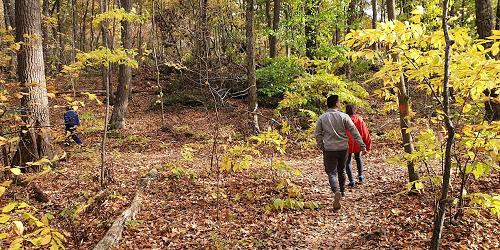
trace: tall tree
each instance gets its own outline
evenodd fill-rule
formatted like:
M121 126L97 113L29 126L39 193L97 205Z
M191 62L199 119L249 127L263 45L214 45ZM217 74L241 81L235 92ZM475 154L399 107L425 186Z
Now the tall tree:
M489 36L491 36L493 27L493 13L491 0L476 0L475 3L476 22L477 32L480 39L483 39Z
M257 111L258 106L257 99L256 73L255 70L255 53L254 22L254 0L246 0L246 48L247 80L249 92L248 101L248 105L250 116L253 121L253 128L257 133L259 130Z
M272 26L273 34L270 35L270 57L272 58L276 57L278 52L277 49L277 33L279 28L280 18L280 13L281 5L280 0L274 0Z
M496 12L495 24L495 28L496 30L500 30L500 1L497 1Z
M449 0L443 0L443 13L442 24L445 41L444 73L442 93L442 106L447 136L444 158L442 163L443 173L441 196L437 204L436 214L434 224L431 245L430 250L439 250L443 226L447 207L450 202L448 199L448 194L450 187L452 163L452 152L454 143L455 129L450 111L450 88L449 84L450 72L450 52L452 44L448 29L448 16Z
M123 128L125 124L125 118L128 108L128 103L131 90L131 85L132 71L130 66L123 64L119 64L119 80L112 114L110 122L110 129L116 129ZM131 23L125 19L122 22L122 29L121 34L122 44L125 49L132 49ZM132 0L120 0L121 4L121 7L125 9L125 11L130 12L132 9Z
M18 79L25 94L21 99L21 113L24 123L25 123L18 148L13 161L21 167L27 162L37 160L45 156L52 157L52 148L49 133L50 129L49 108L46 84L44 59L43 56L40 2L37 0L15 0L16 24L16 42L20 42L21 46L18 52L18 66L17 71Z
M311 59L312 59L317 48L317 34L318 28L317 21L317 17L319 13L319 0L305 0L305 19L306 17L305 26L306 48L306 56Z
M64 28L64 14L62 11L62 5L61 0L56 0L55 6L56 5L58 21L57 28L57 34L59 51L59 55L58 70L62 70L62 68L65 63L65 51L64 46L65 48L63 36Z
M397 85L398 89L398 101L399 105L400 125L401 132L404 151L409 154L413 153L414 150L413 139L409 129L411 125L410 114L410 97L406 85L406 80L403 74L402 74L399 81ZM387 8L388 19L392 21L396 19L395 12L395 4L394 0L386 0ZM419 178L414 166L414 162L410 160L407 163L409 178L410 182L417 180ZM392 57L394 61L400 60L399 55L397 54L393 54Z
M373 0L371 1L372 9L372 29L375 29L376 28L377 18L377 0Z

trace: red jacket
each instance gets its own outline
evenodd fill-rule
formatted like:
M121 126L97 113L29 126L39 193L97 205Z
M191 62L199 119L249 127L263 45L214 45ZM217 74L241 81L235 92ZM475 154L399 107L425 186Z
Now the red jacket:
M368 128L362 118L356 114L350 116L352 120L360 134L363 140L363 141L366 145L366 150L369 151L371 150L371 140ZM347 130L347 135L349 138L348 145L349 143L349 152L352 153L357 153L361 152L361 148L359 144L354 140L351 134Z

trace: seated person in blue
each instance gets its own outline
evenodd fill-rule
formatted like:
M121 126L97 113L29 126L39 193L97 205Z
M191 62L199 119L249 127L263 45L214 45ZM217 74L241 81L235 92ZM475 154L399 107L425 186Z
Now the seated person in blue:
M71 138L79 145L83 144L82 143L80 139L76 133L76 127L80 125L80 121L77 113L73 108L72 106L67 106L66 109L64 116L65 129L67 137L66 136L65 145L69 146L71 141L70 138Z

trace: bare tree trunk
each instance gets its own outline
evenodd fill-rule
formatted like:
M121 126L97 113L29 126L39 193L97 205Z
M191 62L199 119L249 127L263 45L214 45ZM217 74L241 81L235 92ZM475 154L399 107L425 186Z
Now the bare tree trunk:
M398 83L398 97L400 120L400 126L404 151L409 154L413 153L414 149L412 136L409 130L411 123L409 116L410 114L410 99L406 85L405 79L403 74L402 74ZM410 182L417 180L419 178L414 166L414 161L408 161L407 164L409 179ZM395 5L394 0L386 0L387 6L387 12L389 20L395 20ZM400 60L399 55L396 54L392 55L394 61Z
M86 31L87 25L86 27L87 22L87 18L89 5L89 0L87 0L85 5L84 12L83 16L81 20L80 41L80 50L82 51L86 51L86 47L87 43L86 38Z
M109 36L108 26L109 24L107 20L103 21L101 27L102 41L104 46L109 49L111 47L110 34ZM112 89L111 76L111 65L108 67L104 67L102 68L103 76L103 88L105 91L108 87ZM101 0L100 6L101 8L101 13L104 13L108 11L108 0ZM109 97L111 103L113 101L113 97L111 93Z
M371 1L372 3L372 29L375 29L376 28L377 18L377 0L373 0Z
M449 0L443 0L443 14L442 23L446 46L445 47L444 77L442 98L445 124L448 133L446 143L443 170L444 168L442 187L440 200L438 201L435 220L434 223L433 234L430 249L435 250L439 249L441 237L445 216L447 206L450 201L448 201L448 195L451 177L452 159L452 148L454 141L455 129L450 115L449 100L450 96L449 80L450 72L449 68L450 60L450 50L452 43L448 31L448 16Z
M276 57L278 53L277 46L277 34L279 29L281 6L280 0L274 0L273 18L272 25L273 33L270 37L270 57L272 58Z
M11 30L16 27L15 6L15 5L12 1L14 0L5 0L3 1L4 7L4 16L5 20L6 30ZM16 74L17 68L17 55L14 51L8 54L10 54L11 58L9 67L10 75L13 76Z
M72 19L72 57L71 62L75 62L76 53L76 49L77 31L77 21L76 4L76 0L71 0Z
M125 127L125 117L128 109L128 105L131 89L131 85L132 71L130 66L121 64L119 66L119 84L118 82L116 97L114 103L113 110L110 122L110 129L119 129ZM132 49L131 28L131 23L125 20L122 23L122 32L121 32L123 48L126 49ZM125 9L125 11L130 12L132 8L132 0L121 0L121 7Z
M25 94L21 99L21 114L25 124L23 130L28 132L20 134L21 139L14 159L15 165L24 166L26 162L35 161L43 157L47 157L51 158L53 154L52 149L51 140L49 134L50 128L49 107L46 84L42 40L40 2L37 0L16 0L15 5L16 17L16 42L22 42L18 55L18 67L17 71L18 79Z
M95 36L94 25L90 25L90 51L94 50L94 42ZM95 15L95 0L90 0L92 1L91 6L91 18L90 23L92 23L94 19Z
M11 27L12 27L10 19L10 0L3 0L3 11L4 19L5 29L8 30L10 26Z
M251 120L253 120L253 128L258 134L259 128L257 112L258 105L257 100L257 88L256 84L255 63L255 58L254 49L255 45L254 30L254 0L246 0L246 46L247 78L249 89L249 95L248 99L250 116Z
M483 39L487 37L491 36L493 27L493 13L491 0L477 0L475 1L476 5L475 9L476 15L476 20L477 32L480 39Z
M58 15L58 26L57 30L58 34L59 55L58 70L62 70L62 68L65 63L65 46L63 36L63 28L64 22L63 18L64 14L62 13L61 2L63 0L56 0L56 4Z
M265 3L265 12L267 27L270 31L272 29L272 25L271 8L271 0L266 0ZM271 38L272 34L269 34L268 38L269 42L269 55L272 59L271 52Z
M496 30L500 30L500 1L497 1L496 12L495 24L495 28Z

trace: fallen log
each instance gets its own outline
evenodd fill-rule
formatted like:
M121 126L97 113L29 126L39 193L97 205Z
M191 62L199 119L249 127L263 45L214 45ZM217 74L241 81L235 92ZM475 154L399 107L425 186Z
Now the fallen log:
M115 219L111 227L110 227L105 235L98 243L94 248L94 250L107 250L119 242L122 236L123 230L126 222L135 219L135 217L138 213L140 209L142 203L143 197L143 193L145 189L149 188L150 183L156 178L158 173L156 169L151 169L147 175L141 178L141 182L139 187L135 194L134 198L129 207L125 210L122 213L119 217Z

